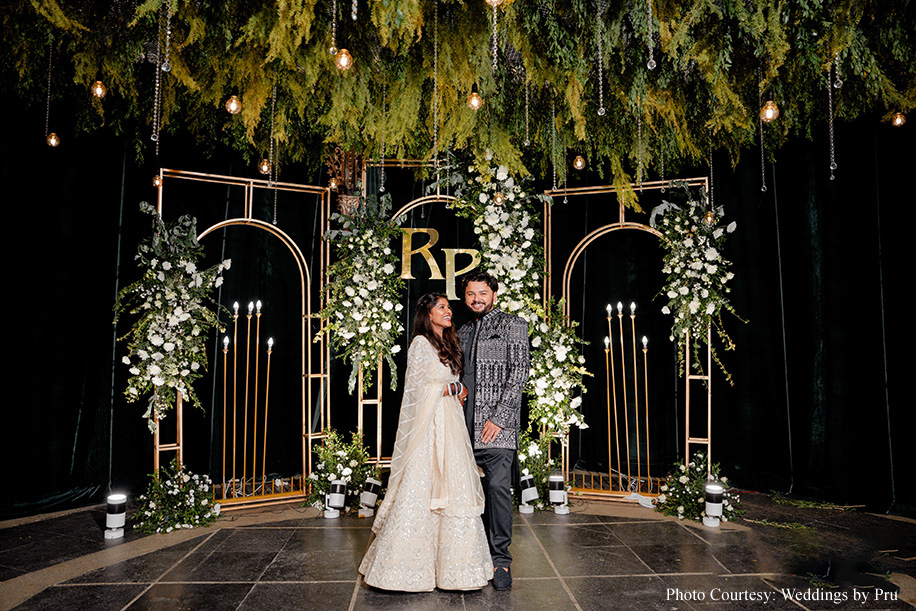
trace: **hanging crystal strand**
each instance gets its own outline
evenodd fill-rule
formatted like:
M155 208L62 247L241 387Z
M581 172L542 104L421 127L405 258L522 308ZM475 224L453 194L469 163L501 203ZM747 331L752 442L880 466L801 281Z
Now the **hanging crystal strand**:
M439 166L438 159L439 145L438 141L439 129L439 112L438 65L439 49L438 38L438 26L439 22L438 13L438 0L434 1L434 13L435 17L434 26L434 78L433 101L433 121L434 125L433 144L433 153L437 175L437 182L439 178L438 171Z
M358 0L352 0L351 7L351 17L353 21L357 21L358 11Z
M760 190L765 193L767 190L765 170L765 154L764 141L763 122L762 117L758 114L760 149L761 184ZM758 108L762 108L763 104L762 95L763 97L763 90L762 86L758 86ZM760 80L762 75L760 70L758 67L758 79Z
M835 180L834 172L838 167L835 161L834 130L833 103L833 99L832 92L833 88L831 81L831 75L828 70L828 117L830 163L829 167L830 171L830 179L831 181Z
M165 35L165 40L164 59L161 65L161 70L167 73L171 71L170 58L170 41L171 27L172 9L170 0L163 0L163 3L166 8Z
M552 146L551 150L552 156L551 160L552 162L552 187L555 192L557 190L556 169L556 135L555 104L555 100L551 99L551 119L552 132L551 136L552 142L551 141Z
M843 82L840 77L840 62L839 53L835 53L835 77L833 85L834 89L839 89L843 86Z
M525 139L524 143L526 147L530 145L529 128L529 94L530 84L526 80L525 87Z
M567 148L566 137L564 134L562 141L562 145L561 156L560 158L563 162L563 176L564 196L563 203L566 204L568 203L568 173L565 164L567 156Z
M497 51L498 47L497 26L497 5L493 4L493 15L492 20L493 24L492 43L492 70L495 78L497 67Z
M640 192L643 192L643 171L644 173L643 158L642 131L642 119L641 121L642 110L641 103L637 107L637 137L638 135L637 150L638 161L637 170L637 182L639 186Z
M652 4L652 0L647 0L648 12L648 41L649 59L647 63L647 68L650 70L654 70L656 63L654 59L653 23L654 20Z
M380 184L379 192L384 194L386 176L385 169L386 145L385 135L387 123L386 98L387 89L383 84L382 109L382 125L381 148L381 161Z
M53 47L53 41L49 43L48 75L47 84L47 96L46 113L45 132L44 132L47 142L50 136L49 125L50 104L51 94L51 79L52 69Z
M337 16L337 0L332 0L331 5L332 34L331 46L329 48L329 53L332 55L336 55L338 51L336 44Z
M660 140L658 156L659 156L660 168L660 179L664 184L665 176L664 153L663 147ZM660 189L661 194L666 192L666 186L663 184Z
M272 224L277 225L277 205L278 191L275 184L277 179L278 165L276 155L275 133L274 129L275 123L276 89L276 83L273 84L271 102L270 127L270 139L269 158L270 170L268 182L268 186L273 188L273 217Z
M714 177L712 132L711 128L708 132L709 156L709 173L710 177L708 199L708 210L714 210Z
M599 108L597 112L599 116L603 116L607 113L603 103L603 78L604 64L603 41L603 22L604 0L599 0L598 5L598 59L597 57L598 69L599 101Z

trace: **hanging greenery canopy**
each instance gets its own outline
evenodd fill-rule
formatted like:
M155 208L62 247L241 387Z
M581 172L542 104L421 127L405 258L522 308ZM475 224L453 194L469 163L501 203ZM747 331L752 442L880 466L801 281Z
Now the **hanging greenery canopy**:
M276 89L273 129L280 164L298 161L319 162L322 142L333 142L366 156L379 157L384 139L388 158L431 158L447 148L468 150L480 160L488 149L514 172L547 174L553 158L562 180L567 152L582 155L621 189L636 176L638 128L642 130L642 159L650 178L665 166L670 175L722 148L735 163L742 149L759 145L758 115L762 102L772 98L781 110L778 120L763 127L764 147L773 152L791 133L810 137L828 123L828 86L841 81L831 100L836 117L850 120L865 114L907 112L916 104L916 14L909 0L531 0L507 0L495 8L483 0L285 0L250 2L163 0L95 2L91 0L21 0L3 11L4 73L16 74L22 98L43 106L50 83L53 112L62 101L75 109L80 130L108 129L134 137L138 155L150 150L157 70L160 78L163 141L171 131L190 130L208 147L221 140L255 160L265 156L270 146L272 93ZM334 45L352 54L352 68L340 71L329 49ZM484 102L479 111L471 110L466 101L476 83ZM105 99L92 98L88 88L98 79L108 87ZM224 103L234 93L242 102L240 114L227 114ZM167 57L170 71L160 70Z

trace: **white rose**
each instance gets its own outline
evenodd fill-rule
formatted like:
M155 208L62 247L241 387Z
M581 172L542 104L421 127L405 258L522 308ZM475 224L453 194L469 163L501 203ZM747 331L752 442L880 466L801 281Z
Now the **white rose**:
M727 231L730 233L734 232L736 228L736 223L737 222L733 221L727 226Z

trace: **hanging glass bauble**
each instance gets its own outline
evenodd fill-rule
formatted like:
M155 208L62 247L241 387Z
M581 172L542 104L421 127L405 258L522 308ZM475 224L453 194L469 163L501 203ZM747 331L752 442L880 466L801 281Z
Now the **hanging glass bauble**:
M104 98L107 93L107 88L100 80L96 80L92 85L90 89L92 95L97 98Z
M768 100L761 109L760 114L760 119L767 123L774 121L779 117L779 108L772 100Z
M231 95L226 102L225 107L227 111L231 114L238 114L241 110L242 107L241 102L237 95Z
M352 56L346 48L340 49L336 55L335 64L337 68L343 71L349 70L352 66L353 60Z

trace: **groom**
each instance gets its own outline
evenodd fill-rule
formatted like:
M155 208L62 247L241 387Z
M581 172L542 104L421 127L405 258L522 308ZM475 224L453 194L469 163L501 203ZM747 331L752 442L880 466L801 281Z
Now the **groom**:
M513 469L517 470L517 453L522 395L529 371L529 358L527 321L494 308L498 284L494 276L477 270L463 277L465 303L474 318L459 329L458 334L464 356L464 371L462 382L469 392L465 404L465 415L477 463L484 475L482 482L486 503L483 518L495 570L492 584L496 590L505 590L511 586L510 566L512 558L508 550L511 540L513 512L512 491Z

